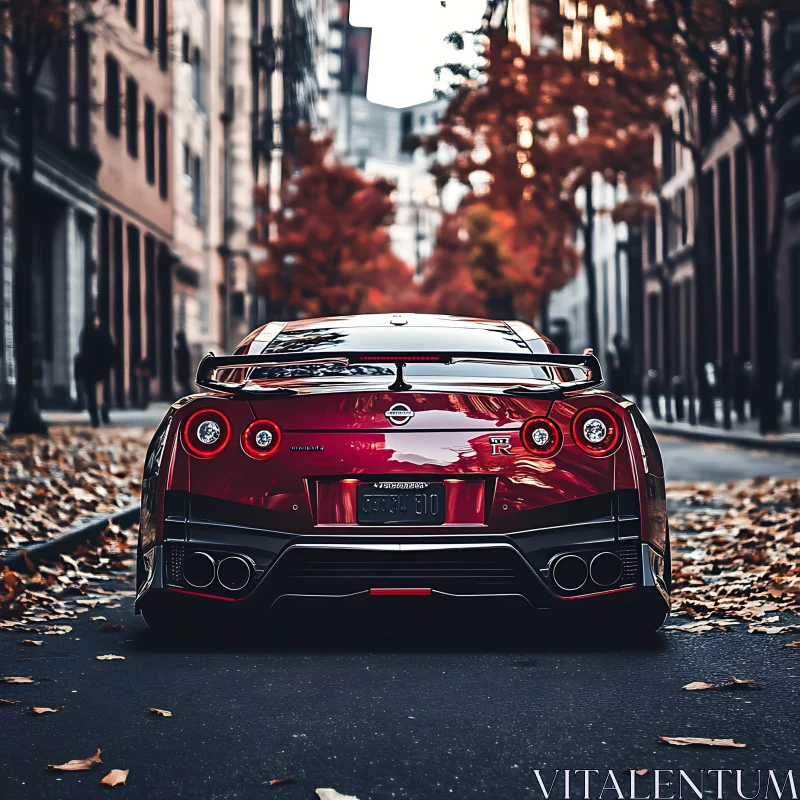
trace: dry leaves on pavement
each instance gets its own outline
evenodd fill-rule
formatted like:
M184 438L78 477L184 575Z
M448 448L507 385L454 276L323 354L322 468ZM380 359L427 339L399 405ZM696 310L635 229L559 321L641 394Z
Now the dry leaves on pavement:
M732 739L718 739L687 737L658 736L661 741L671 745L681 746L700 745L719 747L746 748L746 744L734 742Z
M3 705L14 705L22 703L20 702L22 701L2 698L0 698L0 704Z
M12 676L8 677L0 677L0 681L9 684L29 684L34 683L34 679L30 676Z
M281 778L269 780L268 783L269 786L274 786L289 783L293 783L294 779L290 777L285 778Z
M53 426L47 437L27 436L7 438L0 433L0 548L18 549L34 542L47 540L80 521L102 513L111 513L133 502L139 496L141 468L152 431L144 428L114 428L98 429Z
M172 717L173 715L171 711L169 711L152 707L149 707L148 710L151 714L164 717Z
M113 654L107 654L103 655L96 656L97 660L105 661L118 660L125 660L124 656Z
M692 682L681 688L688 691L694 691L714 689L719 690L753 690L760 689L758 681L751 679L739 679L734 676L730 676L729 680L719 683L711 683L698 681Z
M84 759L75 759L60 765L47 765L49 769L64 771L81 771L93 769L97 764L103 763L100 757L102 749L98 748L95 755Z
M100 783L109 786L114 786L126 783L127 778L129 774L129 770L114 769L101 779Z
M683 505L682 511L671 515L673 571L673 614L690 617L692 622L668 628L693 633L705 633L712 630L727 630L734 625L749 623L748 632L770 634L789 633L800 628L792 624L779 624L779 612L800 612L800 479L754 479L718 486L711 484L668 484L668 498Z
M32 713L39 714L52 713L56 713L62 710L62 707L55 708L43 707L32 707Z

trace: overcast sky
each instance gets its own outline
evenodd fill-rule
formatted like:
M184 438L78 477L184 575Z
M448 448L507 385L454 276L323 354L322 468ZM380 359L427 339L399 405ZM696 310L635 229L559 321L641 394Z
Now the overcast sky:
M435 81L433 71L435 67L448 61L458 60L458 53L443 40L447 33L477 28L486 6L485 0L448 0L444 9L439 0L350 0L350 23L355 26L372 28L372 37L367 95L370 101L396 107L412 105L431 99Z

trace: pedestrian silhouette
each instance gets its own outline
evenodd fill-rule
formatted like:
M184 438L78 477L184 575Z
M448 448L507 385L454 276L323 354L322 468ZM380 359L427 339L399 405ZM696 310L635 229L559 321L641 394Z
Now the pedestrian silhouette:
M108 378L114 359L115 348L109 332L99 316L87 313L84 326L79 338L79 351L75 360L75 373L77 382L81 385L84 394L92 425L97 428L100 424L100 414L98 410L97 395L98 384L104 383ZM108 411L103 405L102 414L103 421L108 422Z
M180 330L176 332L176 344L174 352L175 358L176 375L180 388L181 394L184 396L191 394L192 390L190 378L191 368L191 356L190 352L184 331Z

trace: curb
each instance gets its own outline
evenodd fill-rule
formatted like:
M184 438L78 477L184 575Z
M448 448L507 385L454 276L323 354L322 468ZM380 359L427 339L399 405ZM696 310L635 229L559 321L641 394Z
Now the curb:
M105 530L109 523L117 524L121 527L128 527L138 519L141 506L140 502L136 502L112 514L100 515L68 530L61 534L50 539L10 553L4 558L0 558L0 570L5 566L17 570L26 566L25 554L34 562L50 559L61 554L70 552L81 544L99 537Z
M736 446L749 449L800 454L800 439L765 438L757 435L751 437L738 435L725 431L706 430L689 427L683 427L676 429L671 423L660 423L648 420L651 429L655 434Z

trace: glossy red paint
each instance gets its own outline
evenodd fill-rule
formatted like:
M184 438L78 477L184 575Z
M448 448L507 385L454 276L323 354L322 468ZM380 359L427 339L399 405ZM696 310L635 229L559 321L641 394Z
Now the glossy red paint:
M520 530L519 518L535 508L635 486L634 468L624 432L622 446L609 457L588 457L571 438L570 423L578 410L589 405L606 407L616 414L624 413L613 395L601 392L553 402L503 396L438 392L377 392L312 394L247 401L214 395L197 398L176 413L176 428L201 404L225 410L236 439L255 418L269 418L284 429L280 447L263 463L246 457L239 447L230 446L213 459L194 459L182 452L176 453L169 488L248 505L271 513L274 529L310 533L318 526L352 526L355 522L355 485L342 479L366 480L394 475L446 481L447 525L485 525L488 533ZM559 452L551 458L540 458L528 451L519 437L523 423L531 417L546 415L560 428L564 443ZM403 427L393 427L384 414L394 403L405 403L416 415ZM495 447L489 439L501 435L508 438L507 447ZM317 502L310 502L307 486Z

